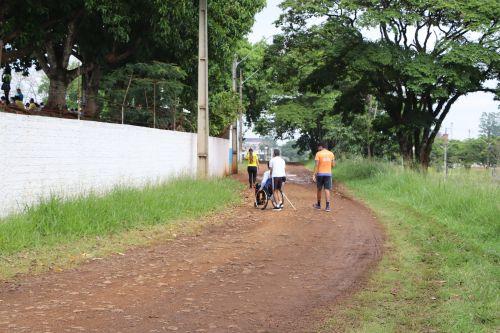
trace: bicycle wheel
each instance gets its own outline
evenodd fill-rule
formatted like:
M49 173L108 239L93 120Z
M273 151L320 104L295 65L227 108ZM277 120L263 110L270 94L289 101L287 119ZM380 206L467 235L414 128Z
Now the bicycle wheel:
M271 202L272 200L273 207L278 207L280 203L283 204L284 204L284 198L282 190L277 190L279 191L273 192L272 198Z
M260 190L256 193L254 205L255 207L263 210L266 209L268 202L269 199L265 191L264 190Z

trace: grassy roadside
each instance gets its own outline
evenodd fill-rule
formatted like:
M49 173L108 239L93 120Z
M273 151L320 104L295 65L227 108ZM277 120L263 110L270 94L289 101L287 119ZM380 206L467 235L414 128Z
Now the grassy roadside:
M27 210L23 213L0 219L0 281L19 273L33 273L53 269L57 270L74 265L82 261L122 251L131 246L147 244L162 239L174 237L179 233L195 230L200 225L195 219L220 211L229 205L238 202L240 197L237 193L241 190L241 184L232 179L220 179L197 181L185 179L179 179L160 185L146 187L142 189L124 188L117 188L104 196L92 194L65 201L55 197Z
M484 178L472 175L456 175L445 181L439 176L431 173L426 176L385 164L362 161L342 161L334 172L337 179L345 184L354 195L364 200L376 213L386 227L389 240L387 253L365 288L330 320L324 326L319 332L495 332L500 326L498 311L500 307L499 293L500 281L499 252L500 248L500 208L499 204L500 186Z

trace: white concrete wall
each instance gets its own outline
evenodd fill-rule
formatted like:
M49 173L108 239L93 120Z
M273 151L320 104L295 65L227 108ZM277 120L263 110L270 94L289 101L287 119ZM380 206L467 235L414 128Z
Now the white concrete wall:
M0 113L0 216L20 210L27 205L35 203L41 198L54 194L65 196L86 193L91 190L102 192L121 184L136 186L162 181L178 175L194 176L196 172L196 134L170 131L125 125L44 117ZM210 173L214 176L223 176L229 169L229 139L209 138Z

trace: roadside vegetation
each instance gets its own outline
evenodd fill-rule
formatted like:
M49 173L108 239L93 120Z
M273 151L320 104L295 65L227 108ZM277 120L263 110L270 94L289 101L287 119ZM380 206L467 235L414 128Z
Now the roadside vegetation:
M339 331L361 332L493 332L500 326L498 311L500 306L498 290L500 283L499 255L500 251L500 207L499 203L500 189L498 182L493 181L489 173L463 172L454 171L446 181L441 174L434 173L422 174L385 163L358 160L340 162L334 172L336 179L344 184L356 196L364 200L375 212L385 227L388 236L386 254L366 287L333 319L326 323L322 331L328 332L333 328Z
M162 234L173 231L180 221L193 220L220 210L228 205L236 203L239 199L238 191L242 188L239 183L230 179L202 180L177 179L161 185L146 187L142 189L128 188L117 188L103 196L92 194L67 200L57 197L53 197L27 209L22 213L9 216L0 220L0 280L18 273L48 269L72 262L84 260L95 256L107 253L111 253L124 249L128 246L146 243ZM190 227L181 226L177 232Z

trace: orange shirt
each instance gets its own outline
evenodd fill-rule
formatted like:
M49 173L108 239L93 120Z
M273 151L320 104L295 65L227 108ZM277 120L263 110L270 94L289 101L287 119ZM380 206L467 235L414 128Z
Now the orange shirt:
M325 149L324 150L318 151L315 157L315 159L317 167L317 171L318 175L331 175L332 171L333 163L335 158L334 154L330 151L329 151Z

